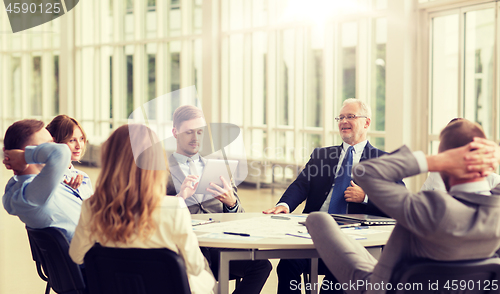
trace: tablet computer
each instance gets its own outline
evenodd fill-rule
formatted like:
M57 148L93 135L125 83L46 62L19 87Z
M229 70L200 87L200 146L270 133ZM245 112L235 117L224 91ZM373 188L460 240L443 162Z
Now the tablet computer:
M211 194L206 189L210 187L210 183L212 182L222 187L224 186L220 178L221 176L224 177L229 184L231 179L236 171L238 160L225 160L211 159L207 159L207 162L204 167L203 172L198 183L196 194Z
M361 223L361 225L395 225L397 220L390 218L377 216L364 214L332 214L336 221L342 221L346 220L355 221Z

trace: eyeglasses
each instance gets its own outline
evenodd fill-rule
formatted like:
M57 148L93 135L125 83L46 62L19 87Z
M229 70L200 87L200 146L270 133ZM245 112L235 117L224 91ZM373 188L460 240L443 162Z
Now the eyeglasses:
M349 121L351 121L358 118L367 118L367 116L361 116L349 114L350 115L344 116L343 115L335 118L336 121L339 122L345 119Z

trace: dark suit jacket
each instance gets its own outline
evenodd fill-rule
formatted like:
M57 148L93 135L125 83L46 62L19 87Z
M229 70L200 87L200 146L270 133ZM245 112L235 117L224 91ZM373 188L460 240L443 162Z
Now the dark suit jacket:
M191 214L208 213L223 213L230 212L224 204L210 195L206 194L203 198L203 202L188 206ZM168 159L169 161L169 171L170 169L169 177L167 185L167 195L176 195L180 189L181 185L185 178L184 174L180 168L178 163L174 156L170 155ZM235 212L245 212L242 206L239 198L237 194L237 188L235 185L234 181L231 181L232 186L234 195L236 197L238 206ZM206 164L206 159L200 156L201 160Z
M342 145L319 148L315 148L311 155L310 159L295 181L289 186L281 198L278 203L283 202L288 204L292 213L305 199L306 203L303 213L309 213L320 209L329 194L335 179L336 170L342 149ZM369 199L367 203L348 203L347 209L348 213L359 213L385 216ZM377 158L387 153L374 147L368 141L359 160L362 161L372 158ZM397 182L404 185L401 180Z

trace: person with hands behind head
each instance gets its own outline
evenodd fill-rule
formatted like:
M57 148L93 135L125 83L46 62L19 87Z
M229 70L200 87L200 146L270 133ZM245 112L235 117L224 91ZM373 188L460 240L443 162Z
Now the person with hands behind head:
M35 228L55 227L61 230L70 242L80 215L82 196L73 189L62 183L64 175L68 169L72 153L66 144L55 144L52 137L41 121L26 119L14 123L7 129L4 139L4 163L8 168L13 170L15 175L8 181L2 199L4 207L9 214L18 216L28 227Z
M387 285L397 267L416 260L428 259L447 261L484 259L493 256L500 246L500 185L491 189L485 177L497 167L500 156L500 149L495 143L486 141L482 128L477 124L464 119L449 124L440 134L439 154L425 156L422 151L412 152L406 145L386 156L362 162L355 166L353 175L359 185L369 194L372 201L386 214L398 221L378 260L373 257L362 245L343 233L332 217L324 212L311 212L306 221L306 225L319 255L340 283L354 283L358 285ZM446 191L436 190L413 193L404 187L393 182L399 178L412 176L428 172L439 172L445 184ZM385 293L387 288L355 287L346 293Z
M198 154L206 124L201 109L187 104L176 109L173 115L173 128L172 132L177 142L176 152L169 156L169 164L170 174L167 192L168 195L176 195L184 200L191 214L218 213L240 213L244 212L237 193L237 189L233 180L221 177L223 187L211 182L206 194L195 194L200 176L203 172L207 160ZM243 278L234 292L235 294L244 293L259 293L264 285L272 268L269 260L261 260L249 261L243 260L241 261L232 261L230 265L230 275L234 277ZM201 249L207 259L216 278L218 274L220 249L203 247Z
M55 143L64 143L71 149L71 161L80 161L86 150L87 138L85 133L82 127L77 120L66 115L57 115L46 127L49 132L52 136ZM63 182L80 194L83 199L86 199L93 194L93 190L90 179L86 173L80 170L74 168L73 164L70 162L69 167L64 176Z
M438 172L430 172L426 180L422 186L420 191L437 190L446 191L446 188L442 178ZM493 188L499 184L500 184L500 175L493 172L486 177L486 179L491 188ZM464 119L462 118L454 118L447 124L450 124L456 121ZM476 140L485 140L480 138L476 138Z

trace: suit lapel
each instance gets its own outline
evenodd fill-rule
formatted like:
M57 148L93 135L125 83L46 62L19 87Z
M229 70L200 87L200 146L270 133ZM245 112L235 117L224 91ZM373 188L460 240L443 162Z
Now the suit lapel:
M177 193L180 191L180 188L185 178L185 176L181 169L177 161L173 155L169 155L169 165L170 173L173 179L173 180Z
M360 162L368 159L372 158L371 153L371 152L374 148L368 141L364 149L360 159Z

